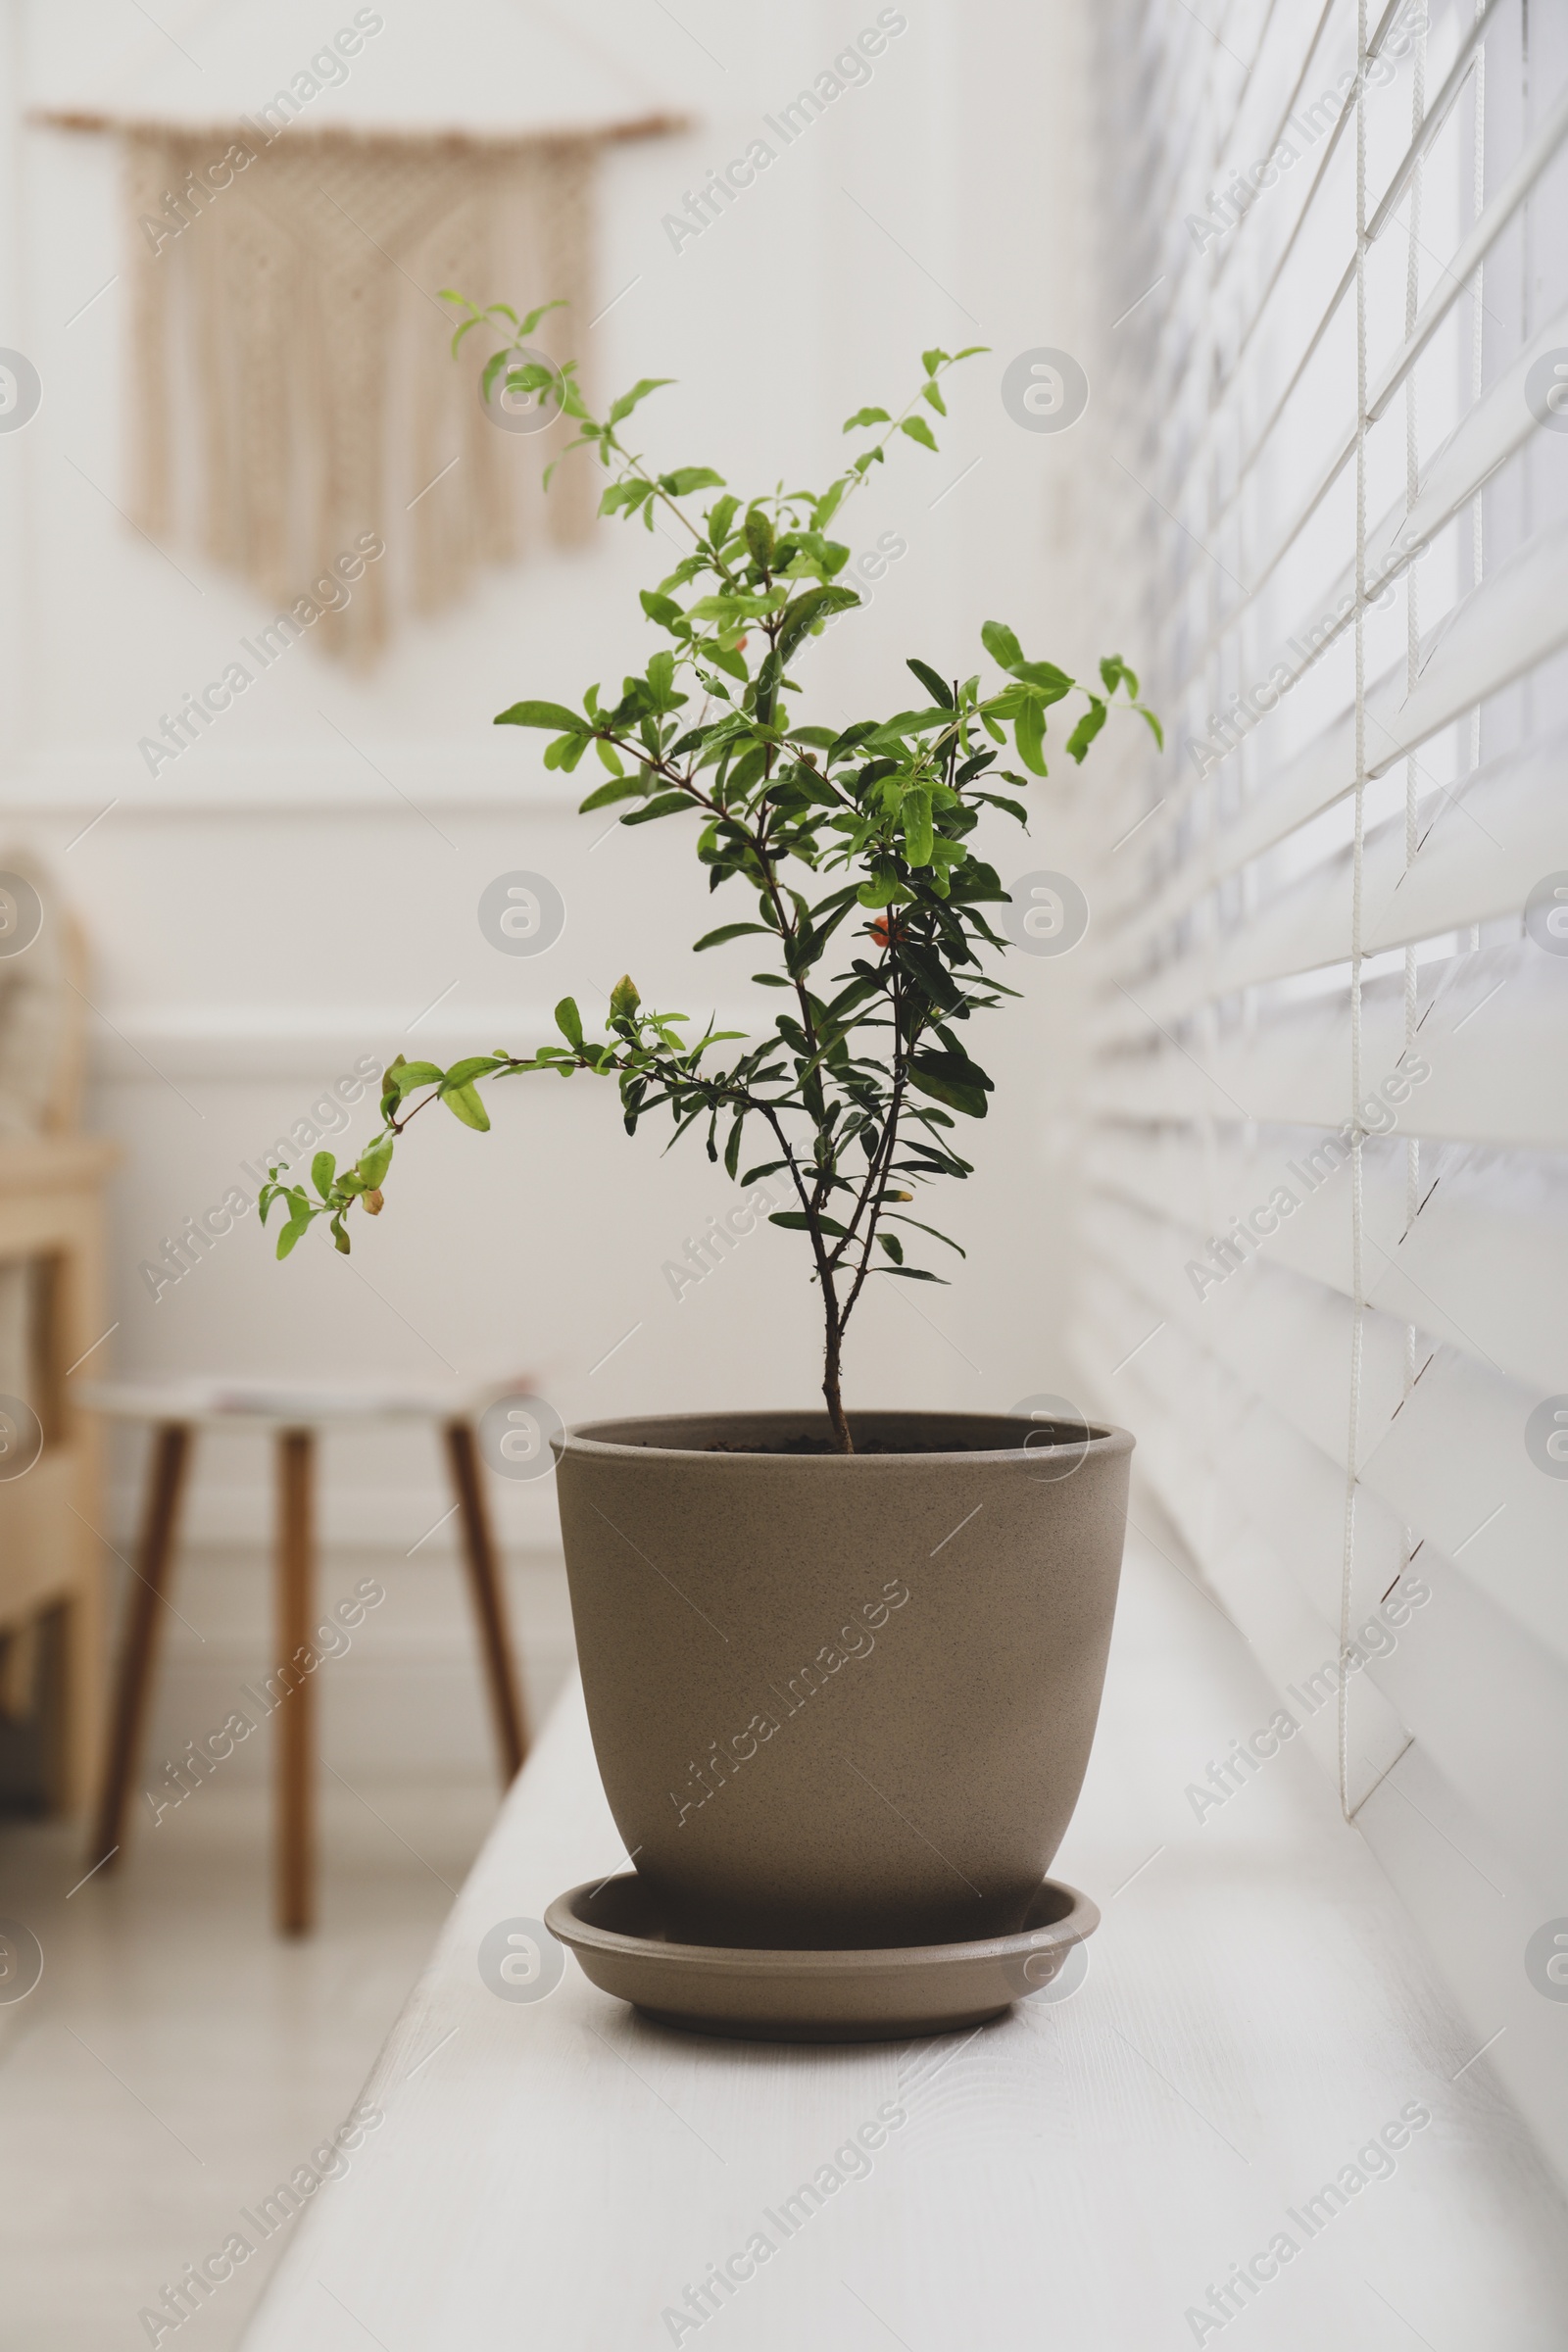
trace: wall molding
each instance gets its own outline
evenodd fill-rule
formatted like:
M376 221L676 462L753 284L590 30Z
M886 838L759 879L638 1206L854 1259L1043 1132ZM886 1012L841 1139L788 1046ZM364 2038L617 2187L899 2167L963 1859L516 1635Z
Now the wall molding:
M91 818L115 803L115 820L200 817L372 814L378 821L401 815L416 826L423 807L453 814L525 811L543 816L574 815L592 780L562 779L541 766L542 738L508 729L491 738L384 742L371 737L323 745L285 740L270 746L195 745L152 778L134 744L51 750L16 748L3 785L7 816L11 821Z
M404 1003L318 1013L312 1009L238 1005L203 1010L180 1005L114 1011L112 1029L101 1014L90 1039L90 1073L98 1082L161 1084L170 1079L244 1082L290 1078L319 1088L367 1054L379 1054L384 1065L397 1053L421 1054L438 1062L504 1043L510 1051L532 1052L545 1043L563 1043L553 1015L554 994L519 1004L468 999L459 989L427 1014ZM762 1035L769 1023L756 1004L746 1007L720 1007L714 1021L718 1027ZM584 1017L591 1031L600 1014L584 1001Z

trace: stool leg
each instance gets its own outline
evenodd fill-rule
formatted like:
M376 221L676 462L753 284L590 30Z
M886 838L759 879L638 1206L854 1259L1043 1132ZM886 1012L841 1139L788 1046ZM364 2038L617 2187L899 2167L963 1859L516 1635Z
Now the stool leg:
M292 1664L300 1647L310 1645L314 1593L314 1540L313 1517L314 1443L310 1430L282 1430L277 1441L278 1510L276 1618L279 1656L278 1673L289 1692L276 1718L275 1902L278 1933L299 1936L312 1931L315 1908L315 1679Z
M466 1421L455 1420L445 1425L444 1435L484 1663L505 1786L522 1765L528 1746L526 1719L515 1677L507 1624L505 1596L486 1509L472 1431Z
M124 1833L124 1819L131 1779L140 1752L164 1595L190 1453L191 1428L185 1424L166 1423L155 1429L152 1462L116 1689L113 1717L91 1859L112 1869Z

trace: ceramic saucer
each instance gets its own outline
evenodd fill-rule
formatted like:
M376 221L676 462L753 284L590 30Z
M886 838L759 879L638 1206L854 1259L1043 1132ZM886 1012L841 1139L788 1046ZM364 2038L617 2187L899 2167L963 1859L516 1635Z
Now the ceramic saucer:
M666 1910L658 1894L632 1871L567 1890L549 1905L544 1924L574 1952L589 1981L659 2022L684 2030L746 2038L809 2041L860 2041L948 2033L994 2019L1015 2001L1049 1987L1101 1919L1091 1899L1063 1883L1043 1881L1019 1933L984 1940L867 1949L771 1949L692 1943L673 1939Z

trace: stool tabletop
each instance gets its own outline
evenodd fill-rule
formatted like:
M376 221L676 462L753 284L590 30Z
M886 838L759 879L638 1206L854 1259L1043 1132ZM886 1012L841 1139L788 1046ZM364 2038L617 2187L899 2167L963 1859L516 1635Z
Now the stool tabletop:
M91 1383L80 1391L81 1403L107 1416L122 1419L210 1426L242 1424L269 1429L372 1424L413 1419L441 1422L473 1416L500 1395L532 1392L533 1382L525 1375L480 1382L417 1383L223 1377Z

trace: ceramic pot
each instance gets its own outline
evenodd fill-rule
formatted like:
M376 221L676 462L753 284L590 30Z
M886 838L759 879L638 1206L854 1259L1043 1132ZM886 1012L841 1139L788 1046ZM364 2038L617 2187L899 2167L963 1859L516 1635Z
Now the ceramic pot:
M771 1947L880 1946L1010 1935L1020 1928L1070 1821L1090 1755L1115 1607L1133 1438L1111 1427L1056 1427L981 1414L854 1414L855 1455L828 1454L822 1413L717 1413L585 1424L557 1439L559 1501L576 1638L594 1744L610 1805L638 1872L692 1939Z

